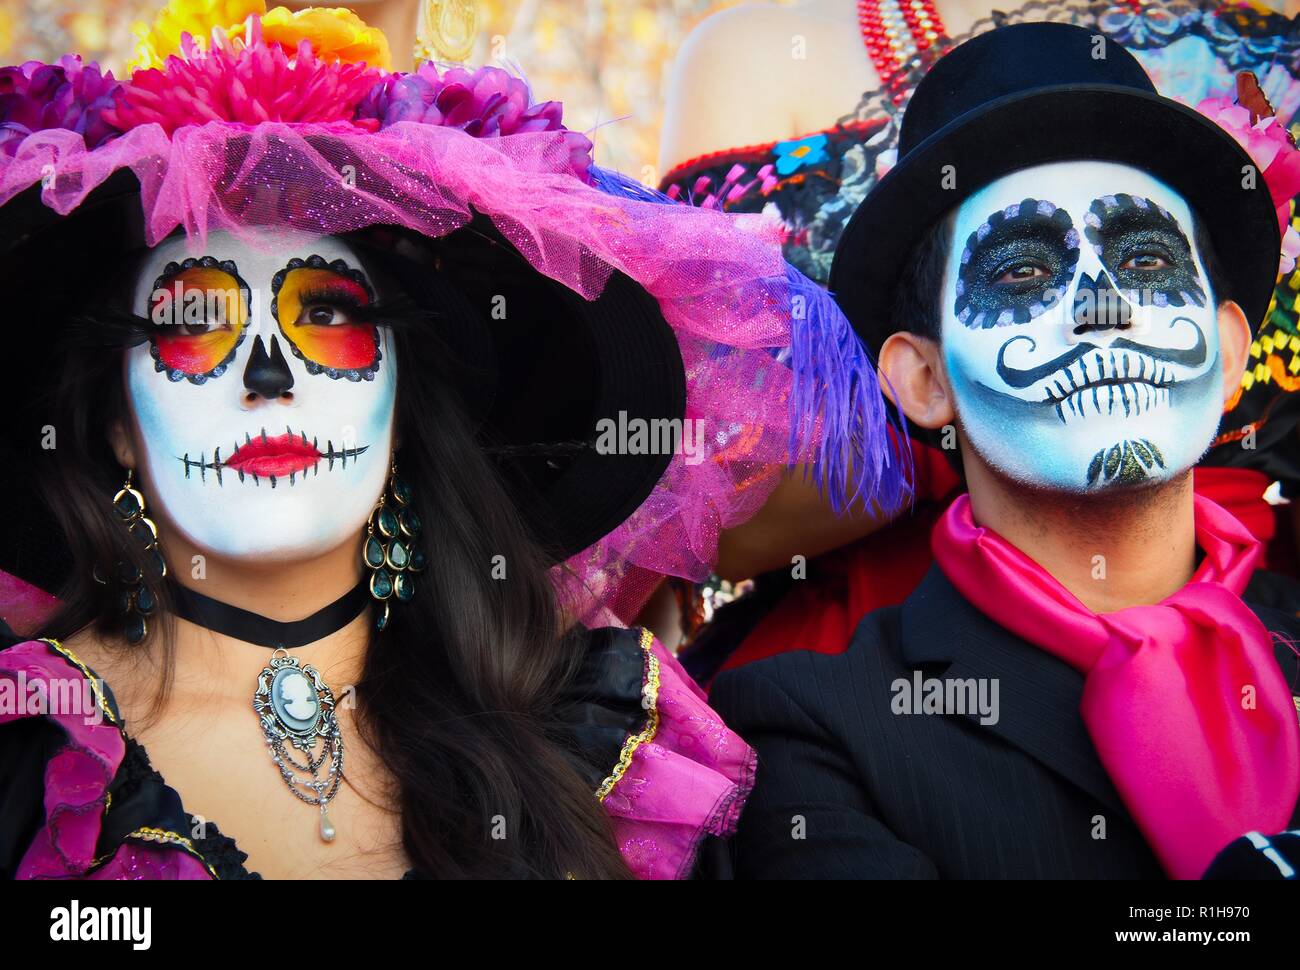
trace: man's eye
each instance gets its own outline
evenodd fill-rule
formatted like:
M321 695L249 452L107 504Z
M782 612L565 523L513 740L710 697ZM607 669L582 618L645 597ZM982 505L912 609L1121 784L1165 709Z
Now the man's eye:
M1027 262L1014 264L1006 269L994 282L998 284L1016 283L1033 280L1050 275L1047 269L1040 264Z
M1171 264L1163 255L1153 252L1141 252L1130 257L1119 265L1120 269L1145 271L1158 270L1168 268Z

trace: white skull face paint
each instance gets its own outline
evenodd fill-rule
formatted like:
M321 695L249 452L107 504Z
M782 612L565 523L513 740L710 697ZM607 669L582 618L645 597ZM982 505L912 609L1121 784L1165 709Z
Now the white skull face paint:
M311 557L359 536L388 476L395 397L396 365L387 331L370 323L365 310L375 295L355 252L338 238L268 232L251 247L226 234L212 233L202 253L192 253L185 238L168 240L148 254L135 286L134 311L160 325L152 338L126 353L126 385L152 495L187 539L202 551L241 560L282 561Z
M1130 166L1101 162L1069 162L1037 166L1002 177L961 204L944 284L941 342L962 425L973 448L994 468L1014 479L1039 487L1078 492L1167 479L1193 466L1212 442L1223 404L1216 306L1194 238L1191 212L1182 197L1155 178Z

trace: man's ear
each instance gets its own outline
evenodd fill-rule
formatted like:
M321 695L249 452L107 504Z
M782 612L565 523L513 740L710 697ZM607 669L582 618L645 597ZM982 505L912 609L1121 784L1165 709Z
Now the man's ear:
M883 378L882 389L914 424L924 428L935 429L954 423L955 413L951 391L942 367L938 342L909 332L901 331L891 334L880 350L878 368Z
M1246 369L1252 338L1250 327L1239 305L1232 301L1224 301L1219 304L1217 314L1224 383L1223 392L1225 404L1232 399L1241 385L1241 379Z
M118 462L123 468L132 469L136 468L136 459L133 441L127 430L125 421L119 418L111 422L108 429L108 437L110 446Z

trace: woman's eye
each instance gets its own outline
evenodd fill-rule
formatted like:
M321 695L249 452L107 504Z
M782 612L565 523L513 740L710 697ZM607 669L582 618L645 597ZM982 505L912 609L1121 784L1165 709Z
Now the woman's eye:
M314 304L304 307L299 319L298 325L336 326L354 323L344 309L328 304Z
M1015 283L1033 280L1050 275L1046 268L1036 263L1018 263L1010 267L997 278L995 282L999 284Z
M200 335L212 332L232 329L231 325L227 322L220 321L214 322L203 321L205 322L183 322L180 326L181 332L186 335Z
M1120 264L1120 269L1147 271L1169 268L1170 263L1164 256L1153 252L1143 252L1134 255Z

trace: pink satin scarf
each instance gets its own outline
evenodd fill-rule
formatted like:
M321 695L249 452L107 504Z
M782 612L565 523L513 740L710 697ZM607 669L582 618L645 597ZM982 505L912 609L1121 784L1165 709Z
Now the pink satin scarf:
M1277 832L1286 829L1300 793L1300 729L1290 692L1275 659L1271 634L1240 598L1260 555L1260 545L1235 518L1206 498L1195 497L1195 535L1205 558L1188 584L1160 603L1096 615L1040 566L996 533L974 524L968 496L963 495L951 506L932 532L933 551L940 569L970 603L1006 629L1075 667L1086 676L1080 712L1103 765L1167 873L1174 878L1198 878L1225 845L1249 831Z

